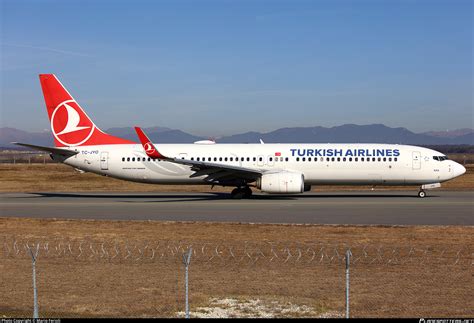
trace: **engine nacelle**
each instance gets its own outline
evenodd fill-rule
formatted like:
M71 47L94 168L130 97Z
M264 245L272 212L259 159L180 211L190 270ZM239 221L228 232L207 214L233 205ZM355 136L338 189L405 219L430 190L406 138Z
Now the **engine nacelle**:
M302 173L292 172L280 172L267 174L262 175L256 182L257 186L262 192L271 193L281 194L294 193L302 193L304 190L304 177Z

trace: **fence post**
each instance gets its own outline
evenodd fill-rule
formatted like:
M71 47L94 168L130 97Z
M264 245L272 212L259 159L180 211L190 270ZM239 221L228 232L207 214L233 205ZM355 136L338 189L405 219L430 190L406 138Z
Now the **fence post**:
M32 277L33 281L34 301L34 309L33 316L34 320L39 318L38 309L38 299L37 295L36 278L36 273L35 266L39 251L39 242L36 246L36 251L34 254L32 250L28 245L28 249L30 253L32 260Z
M348 320L349 316L349 312L350 306L349 302L350 288L350 276L349 272L350 266L350 262L351 252L349 248L346 252L346 317Z
M188 269L190 262L192 251L192 247L190 247L187 253L183 254L183 262L185 266L185 308L186 318L188 319L190 318L189 307L189 300L188 295L189 297L188 290L189 292L188 277Z

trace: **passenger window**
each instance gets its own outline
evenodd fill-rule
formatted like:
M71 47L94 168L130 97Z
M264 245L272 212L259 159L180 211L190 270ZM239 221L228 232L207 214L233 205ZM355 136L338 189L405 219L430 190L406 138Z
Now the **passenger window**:
M383 161L386 162L386 157L385 158L384 156Z
M125 161L125 157L123 157L122 160L123 163Z
M296 161L299 162L299 157L298 158L297 156Z
M347 159L345 158L347 157L343 157L343 162L346 162Z
M352 157L349 157L349 162L352 162Z
M302 157L302 161L304 162L306 158L304 157Z
M308 159L309 163L311 161L311 157L309 157Z
M372 161L375 162L376 160L375 156L374 158L373 156Z
M198 161L200 161L200 158L198 157L195 159Z
M355 160L356 163L358 160L357 156L354 160Z
M130 161L130 157L128 157L127 159L128 163Z
M337 161L340 162L341 160L340 156L339 158L338 156Z
M247 162L251 161L250 160L249 156L248 158L247 156Z
M335 161L335 157L332 157L331 161L334 162Z
M132 160L133 163L135 161L135 157L133 157Z
M226 157L225 156L224 161L228 161L228 157Z
M398 158L396 157L395 156L394 161L397 162Z
M194 159L194 157L191 157L191 161L195 160Z
M253 157L253 161L255 162L256 161L256 157Z
M361 157L361 161L363 162L364 161L364 157Z
M382 161L381 160L381 157L378 157L378 162Z
M269 157L269 161L272 162L273 160L273 158L271 157Z
M326 161L329 162L330 160L329 156L328 158L327 156Z
M321 157L320 160L322 163L324 161L324 157Z
M219 161L222 161L222 157L219 157Z
M232 162L233 161L233 157L230 157L230 161Z
M287 158L286 156L285 161L288 162L289 160L288 156Z

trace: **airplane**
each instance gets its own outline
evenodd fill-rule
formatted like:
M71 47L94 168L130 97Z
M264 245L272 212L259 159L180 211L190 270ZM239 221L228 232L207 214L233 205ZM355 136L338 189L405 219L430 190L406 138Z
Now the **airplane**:
M409 145L379 144L272 144L261 141L257 144L217 144L213 141L199 141L192 144L153 144L140 127L135 127L140 143L112 136L99 129L54 74L40 74L39 78L54 138L55 148L22 143L14 144L48 152L53 160L73 167L82 172L89 172L129 181L156 184L198 184L236 187L230 194L235 199L250 198L253 187L267 194L299 194L310 190L311 186L334 185L419 185L418 197L425 198L426 190L440 187L441 183L462 175L466 170L462 165L448 159L446 155L431 149Z

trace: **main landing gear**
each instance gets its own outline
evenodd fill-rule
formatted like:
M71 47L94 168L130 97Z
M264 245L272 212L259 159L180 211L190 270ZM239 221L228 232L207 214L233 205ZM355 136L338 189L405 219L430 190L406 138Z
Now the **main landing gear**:
M252 194L252 190L247 186L243 186L245 187L238 187L233 190L232 189L231 196L234 199L250 198Z
M424 190L420 189L420 191L418 193L418 197L423 198L427 195L426 194Z

